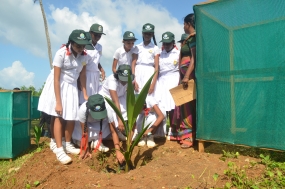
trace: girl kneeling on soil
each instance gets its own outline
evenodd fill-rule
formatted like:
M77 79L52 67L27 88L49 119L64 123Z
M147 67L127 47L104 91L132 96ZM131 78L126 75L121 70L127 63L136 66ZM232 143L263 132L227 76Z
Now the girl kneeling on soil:
M161 132L159 131L163 121L166 115L166 113L163 109L159 107L157 102L154 97L150 96L147 96L145 105L144 109L144 113L141 113L138 118L137 121L138 132L142 131L142 127L149 126L148 127L138 144L138 146L142 146L146 145L150 148L154 147L156 145L154 141L154 134L161 135L161 133L165 133L162 135L165 136L166 130L166 128L161 128L165 131ZM142 124L144 119L144 126Z
M80 123L80 125L78 121L72 136L74 142L81 147L80 159L85 159L91 156L90 150L93 148L97 149L97 147L99 151L106 152L110 149L102 144L102 138L106 138L111 132L115 148L116 148L116 155L119 162L121 163L125 160L123 155L120 151L119 143L119 139L115 129L115 125L113 119L112 112L106 106L103 96L99 94L96 94L89 97L87 102L84 102L80 107L79 111L78 116ZM107 125L109 121L109 128Z
M118 109L122 114L124 120L127 120L126 103L126 95L127 87L128 75L130 72L131 76L132 81L134 79L134 75L132 75L131 69L131 65L120 65L117 70L116 73L108 77L104 83L100 91L99 92L102 96L110 98L114 103ZM106 103L108 111L109 109L113 112L114 118L115 123L117 127L117 131L120 139L124 141L126 140L126 138L123 134L125 129L122 120L117 116L116 116L115 112L110 106L106 101Z
M72 159L65 153L79 154L80 150L75 148L71 142L71 137L74 127L74 123L77 118L78 106L78 95L77 80L80 74L80 81L85 100L89 99L88 98L85 87L86 85L86 66L87 57L84 51L85 45L91 44L86 38L84 30L74 30L69 37L68 43L56 52L53 64L54 67L47 79L43 90L39 100L38 109L54 117L54 135L57 148L54 151L58 160L63 164L71 163ZM62 128L65 127L65 137L66 143L62 143Z

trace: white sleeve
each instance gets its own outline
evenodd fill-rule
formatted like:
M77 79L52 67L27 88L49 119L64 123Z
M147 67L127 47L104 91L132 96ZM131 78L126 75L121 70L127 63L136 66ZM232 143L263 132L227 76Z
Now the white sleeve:
M87 109L86 105L87 101L83 103L80 107L78 113L78 118L81 123L85 123L86 119L86 115L85 114ZM88 116L90 116L89 114Z
M136 46L132 48L132 54L138 54L139 50L137 46Z
M113 110L108 109L112 107L109 106L106 106L108 119L108 123L110 123L114 122L113 114ZM106 104L106 101L105 102Z
M115 78L114 77L110 77L108 81L108 89L111 90L116 91L117 89L117 82Z
M60 67L60 68L63 67L64 57L64 53L66 52L61 49L60 49L56 52L53 62L53 66ZM63 48L65 48L64 46Z
M113 58L119 60L120 56L120 48L116 50L113 56Z
M92 64L93 62L93 60L91 56L89 56L91 55L87 53L86 58L86 64Z
M98 49L97 49L100 56L101 59L102 53L102 45L98 44ZM100 59L99 58L99 60L100 60Z
M146 103L148 108L152 108L153 106L158 104L158 103L155 99L154 97L148 95L146 99Z
M156 45L154 48L154 54L155 56L159 54L160 54L160 50Z

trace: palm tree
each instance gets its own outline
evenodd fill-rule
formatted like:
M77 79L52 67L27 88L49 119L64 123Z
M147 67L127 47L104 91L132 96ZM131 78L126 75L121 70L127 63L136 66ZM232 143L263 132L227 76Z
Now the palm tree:
M49 59L50 65L51 70L53 66L52 65L52 56L51 45L49 35L47 22L45 12L43 7L42 0L38 0L39 2L40 4L41 9L44 22L45 30L46 37L48 50ZM37 1L37 0L35 0L34 0L34 4Z

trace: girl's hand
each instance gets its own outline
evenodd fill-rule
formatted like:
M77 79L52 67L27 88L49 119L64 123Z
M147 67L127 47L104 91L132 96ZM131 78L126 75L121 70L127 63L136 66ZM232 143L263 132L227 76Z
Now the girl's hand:
M56 103L55 112L56 112L58 116L62 116L62 110L63 112L62 104L60 103Z
M122 164L125 160L124 156L123 155L118 149L116 152L116 156L119 163Z
M89 147L87 147L86 151L84 150L83 149L81 154L80 152L79 160L80 159L84 160L90 157L91 159L92 157L92 156L90 152L89 151Z
M118 130L122 132L125 130L124 126L121 120L119 120L118 125Z
M150 86L148 93L148 94L152 94L154 90L154 87L153 82Z
M139 90L139 86L135 80L134 83L134 88L137 93Z
M187 89L188 85L189 78L188 77L184 77L182 81L181 81L183 85L183 88L186 89Z

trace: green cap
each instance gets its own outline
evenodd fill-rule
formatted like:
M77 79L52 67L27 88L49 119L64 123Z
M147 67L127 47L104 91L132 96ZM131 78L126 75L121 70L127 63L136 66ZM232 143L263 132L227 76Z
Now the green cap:
M123 36L123 40L137 40L135 37L134 33L130 31L126 31Z
M90 113L92 117L93 118L99 120L107 117L107 112L104 99L102 95L98 94L94 94L96 95L89 96L88 101L86 105L89 110L90 108Z
M90 27L90 31L97 33L106 35L107 34L103 33L103 26L99 24L96 23L94 24Z
M184 42L184 40L188 38L189 34L184 33L184 34L181 35L181 39L182 40L176 41L180 43Z
M86 32L83 30L73 30L69 37L69 41L70 40L80 45L87 45L92 43L89 41L88 40L86 37Z
M85 47L85 49L90 50L94 50L94 48L92 44L92 38L90 33L88 32L86 32L86 38L89 42L90 41L91 44L87 44Z
M118 68L116 73L118 74L118 77L120 81L126 81L124 82L128 81L128 76L129 72L131 75L131 79L133 82L134 76L132 73L131 67L130 65L122 64L124 65L120 65Z
M154 32L155 26L149 23L145 23L147 24L144 24L142 28L142 32Z
M175 39L175 37L173 33L170 32L166 32L162 34L162 40L159 42L169 43L173 42Z

